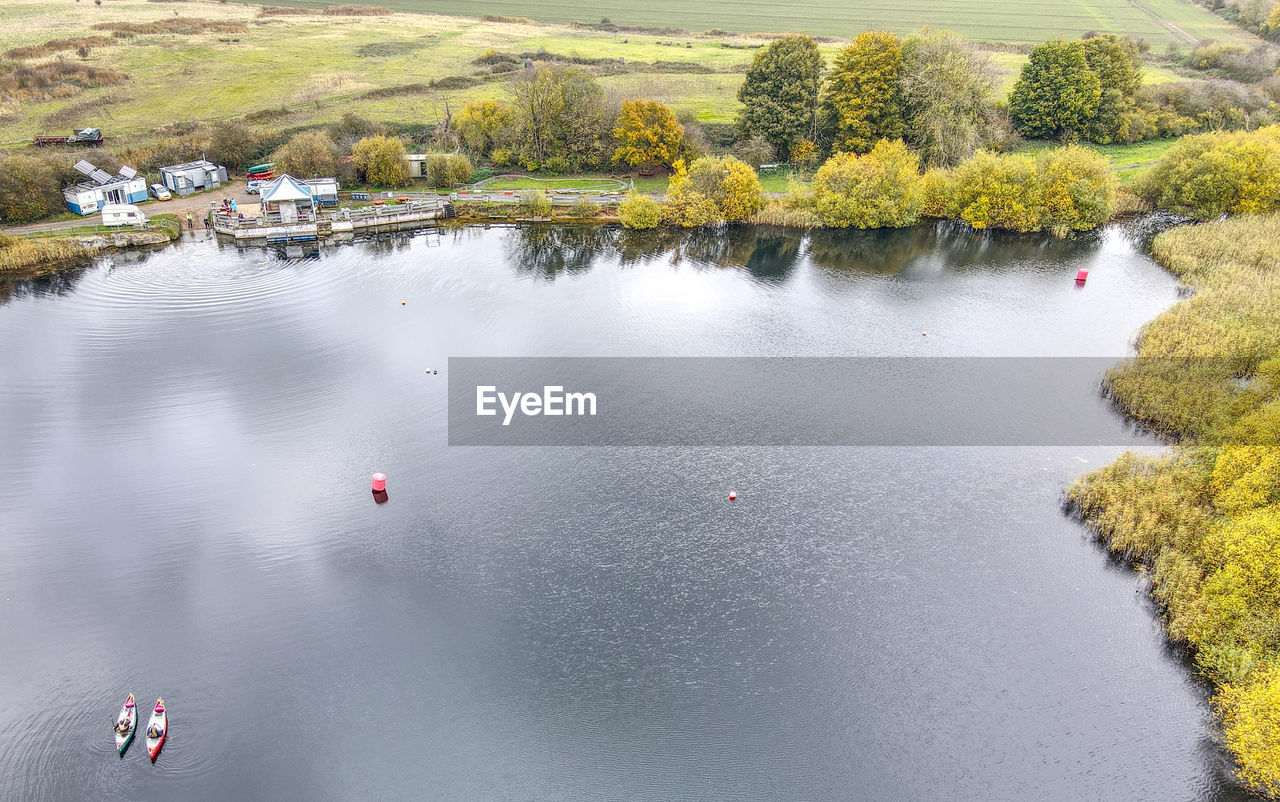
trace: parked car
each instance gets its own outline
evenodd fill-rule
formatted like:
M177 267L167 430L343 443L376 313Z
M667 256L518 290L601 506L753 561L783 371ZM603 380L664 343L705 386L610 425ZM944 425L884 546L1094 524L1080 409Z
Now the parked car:
M102 207L102 226L109 226L144 225L146 221L146 217L136 205L128 204L107 204Z
M156 200L163 201L170 200L172 196L170 192L163 184L155 183L150 186L151 193Z
M266 180L258 179L251 179L246 182L245 192L249 194L259 194L263 184L268 182Z

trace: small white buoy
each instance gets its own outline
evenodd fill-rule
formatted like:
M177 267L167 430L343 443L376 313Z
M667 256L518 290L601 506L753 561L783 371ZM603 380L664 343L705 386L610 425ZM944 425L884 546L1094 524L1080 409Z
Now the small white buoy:
M927 336L927 331L923 331L921 332L922 336Z

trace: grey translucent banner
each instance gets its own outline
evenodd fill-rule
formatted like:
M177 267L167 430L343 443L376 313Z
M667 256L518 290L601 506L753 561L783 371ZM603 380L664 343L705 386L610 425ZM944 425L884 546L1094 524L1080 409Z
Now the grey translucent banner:
M1103 394L1104 377L1122 361L1114 358L885 358L870 357L762 358L449 358L449 444L456 446L1076 446L1133 444L1133 428ZM1169 363L1162 371L1186 370Z

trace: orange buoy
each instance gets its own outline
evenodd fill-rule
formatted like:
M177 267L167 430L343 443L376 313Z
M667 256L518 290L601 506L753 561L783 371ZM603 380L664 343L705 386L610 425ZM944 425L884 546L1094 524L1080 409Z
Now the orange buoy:
M381 473L376 473L372 475L371 486L373 493L385 491L386 485L386 476Z
M728 497L731 502L736 500L737 496L736 492L732 491L731 490Z
M1077 273L1075 279L1076 283L1082 285L1086 282L1090 271L1086 268L1080 268Z

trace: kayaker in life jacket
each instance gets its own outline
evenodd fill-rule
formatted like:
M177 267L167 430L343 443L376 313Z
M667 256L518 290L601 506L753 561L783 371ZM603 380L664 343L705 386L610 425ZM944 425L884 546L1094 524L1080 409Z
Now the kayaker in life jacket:
M126 733L130 727L129 721L126 717L117 722L116 731L122 734Z
M148 737L153 739L158 738L163 734L163 730L153 724L148 731Z

